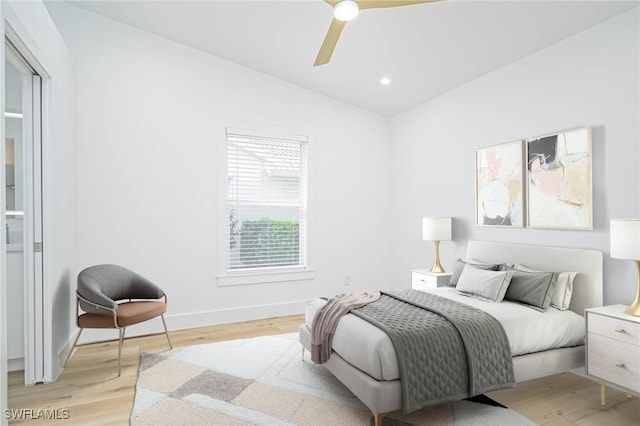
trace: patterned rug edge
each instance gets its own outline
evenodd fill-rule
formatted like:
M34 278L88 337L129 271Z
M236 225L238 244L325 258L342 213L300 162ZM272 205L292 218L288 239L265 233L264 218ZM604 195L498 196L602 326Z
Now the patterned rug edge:
M142 353L134 403L130 421L130 425L239 425L244 424L267 425L373 425L373 417L370 411L343 385L323 367L312 363L310 359L300 360L301 349L295 332L283 335L267 336L183 347L165 351ZM399 413L392 413L384 417L383 426L459 425L535 425L531 421L483 395L463 401L426 408L406 416Z

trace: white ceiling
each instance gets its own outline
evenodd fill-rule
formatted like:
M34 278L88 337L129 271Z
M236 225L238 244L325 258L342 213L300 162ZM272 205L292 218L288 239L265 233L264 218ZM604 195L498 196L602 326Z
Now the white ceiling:
M182 1L70 1L74 5L184 44L331 97L386 116L398 114L491 71L516 61L640 4L640 0L624 1L516 1L452 0L393 8L365 10L344 28L330 64L317 67L312 65L332 18L332 8L322 0ZM389 86L383 86L378 82L383 75L393 80Z

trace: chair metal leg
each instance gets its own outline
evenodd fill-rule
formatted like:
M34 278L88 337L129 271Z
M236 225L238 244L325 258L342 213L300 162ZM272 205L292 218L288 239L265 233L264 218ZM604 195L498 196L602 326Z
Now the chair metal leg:
M121 356L123 341L125 332L125 328L120 328L119 331L119 346L118 351L119 349L118 366L118 377L122 376L121 375Z
M169 344L170 349L173 349L169 336L168 331L165 320L164 315L161 315L161 317L165 331L166 336Z

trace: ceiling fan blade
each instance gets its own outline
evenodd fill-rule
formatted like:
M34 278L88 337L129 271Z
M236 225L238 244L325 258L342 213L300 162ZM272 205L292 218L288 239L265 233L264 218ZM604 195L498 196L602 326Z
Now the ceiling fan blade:
M314 63L314 66L322 65L328 63L330 60L340 35L346 23L345 21L340 21L334 18L333 18L326 36L323 42L319 52Z
M357 0L360 10L368 9L385 8L403 6L418 4L440 1L442 0Z

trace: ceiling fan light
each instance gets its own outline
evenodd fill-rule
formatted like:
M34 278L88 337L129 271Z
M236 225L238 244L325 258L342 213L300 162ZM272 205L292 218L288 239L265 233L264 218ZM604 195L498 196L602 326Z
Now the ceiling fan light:
M334 17L341 21L349 21L353 19L358 15L359 11L359 7L355 0L342 0L335 5L334 10Z

